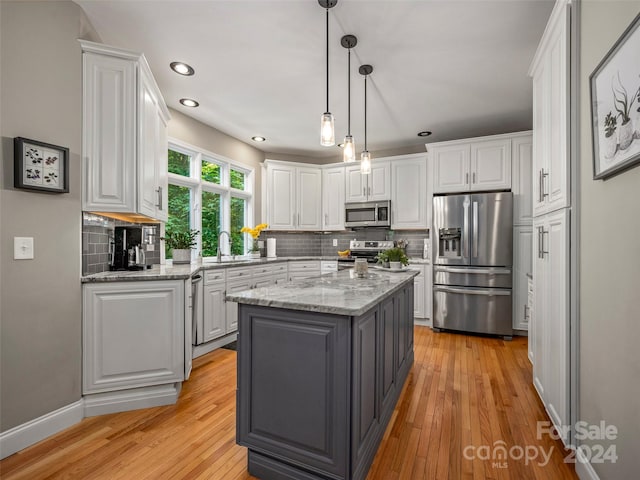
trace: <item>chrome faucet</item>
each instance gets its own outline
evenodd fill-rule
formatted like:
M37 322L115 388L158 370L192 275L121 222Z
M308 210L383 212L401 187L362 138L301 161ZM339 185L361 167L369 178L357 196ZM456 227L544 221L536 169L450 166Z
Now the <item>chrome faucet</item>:
M217 261L221 263L221 253L220 242L222 234L226 234L228 238L229 244L229 250L231 251L232 240L231 239L230 233L226 231L221 231L218 235L217 256Z

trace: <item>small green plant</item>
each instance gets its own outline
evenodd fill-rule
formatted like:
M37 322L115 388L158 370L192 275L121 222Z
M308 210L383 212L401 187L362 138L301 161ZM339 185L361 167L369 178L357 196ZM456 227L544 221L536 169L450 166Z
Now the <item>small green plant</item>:
M165 236L160 239L165 241L167 246L173 249L191 249L196 246L197 242L197 236L200 232L197 230L190 230L186 232L182 231L167 231Z
M381 252L377 257L379 262L383 263L386 262L400 262L405 266L409 264L409 260L405 253L404 249L397 247L392 248Z
M630 114L633 104L636 99L635 93L632 97L630 103L628 99L628 93L621 81L619 71L617 75L618 86L613 85L614 79L612 79L612 88L614 99L614 106L618 114L621 118L621 125L626 125L630 120Z
M615 132L617 127L617 117L613 116L611 111L606 115L604 123L605 127L605 137L608 138L612 136Z

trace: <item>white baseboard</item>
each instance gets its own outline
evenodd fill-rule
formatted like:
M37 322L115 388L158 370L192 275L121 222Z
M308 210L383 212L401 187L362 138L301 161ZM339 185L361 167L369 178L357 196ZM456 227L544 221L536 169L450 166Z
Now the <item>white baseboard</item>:
M414 325L421 326L431 327L432 325L431 319L427 318L414 318Z
M84 396L84 416L87 417L120 412L153 407L175 404L181 390L182 382L173 384L163 385L87 395Z
M0 434L0 460L38 442L71 426L81 421L83 417L83 400L78 401L25 423L17 426Z
M232 342L237 340L237 332L236 332L203 344L194 346L192 356L194 359L201 356L206 354Z
M576 452L576 458L575 469L578 476L581 480L600 480L599 477L593 468L589 461L584 455L580 449L578 448Z

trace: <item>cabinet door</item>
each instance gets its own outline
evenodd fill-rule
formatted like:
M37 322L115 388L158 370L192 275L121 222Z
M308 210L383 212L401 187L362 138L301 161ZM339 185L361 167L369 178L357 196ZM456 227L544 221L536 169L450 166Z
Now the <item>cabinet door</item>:
M535 318L532 325L533 331L533 337L529 340L533 342L532 348L534 360L533 369L533 378L534 386L543 402L546 403L547 394L546 390L547 380L547 370L548 366L547 353L548 336L547 327L548 323L546 319L547 289L546 285L548 272L548 265L546 260L541 252L543 236L542 233L545 227L544 217L535 217L533 226L534 228L534 234L532 239L533 247L532 253L533 259L534 297L534 306Z
M511 139L497 139L471 143L470 158L471 181L470 190L477 191L511 189Z
M533 230L531 226L514 227L513 252L513 329L528 330L529 309L528 302L528 280L527 273L530 273L532 268L532 240Z
M297 179L297 211L296 228L299 230L322 230L322 171L318 168L298 168L296 177Z
M427 229L427 191L426 158L417 158L401 160L392 164L392 229Z
M425 265L424 284L425 282L425 302L424 300L425 317L429 320L428 324L431 325L433 316L432 312L433 298L433 291L432 287L433 283L433 273L432 266L432 264Z
M226 301L226 333L230 333L235 332L238 328L238 305L236 302ZM253 280L249 277L241 280L237 280L230 284L228 282L226 290L228 294L251 289L253 285Z
M545 260L547 266L545 284L547 300L545 306L544 317L542 321L546 323L547 335L547 355L543 360L548 363L547 373L546 404L551 419L556 426L569 425L569 297L569 213L563 209L549 215L545 228L544 238ZM564 436L563 440L566 444L568 439Z
M532 219L532 136L518 137L512 140L512 181L514 225L531 225Z
M159 107L158 100L151 83L144 69L140 69L139 73L138 122L138 212L152 218L156 218L157 209L162 206L162 191L157 184L158 170L157 159L160 154L160 128Z
M133 212L136 208L136 102L136 69L133 61L89 53L83 53L83 175L82 182L83 210L92 211Z
M269 228L275 230L293 230L295 227L296 206L295 187L295 176L296 172L295 168L278 165L269 165L267 169L267 192L268 196L267 209L267 213Z
M393 393L396 380L395 359L395 341L394 314L395 310L394 303L394 297L390 297L382 302L380 308L380 331L381 341L380 358L381 366L380 370L381 374L381 410L383 411L392 407L388 405L393 397Z
M549 137L548 133L549 129L549 90L550 78L549 74L548 59L543 59L534 72L533 77L533 140L532 151L533 155L532 164L532 198L533 215L536 216L543 214L546 210L546 203L543 194L544 184L545 179L543 176L546 171L548 174Z
M225 284L224 282L204 286L203 301L203 331L198 333L198 343L204 343L220 337L226 334L226 317Z
M184 280L165 281L101 283L83 285L83 393L95 393L176 382L184 380L185 316Z
M367 197L369 201L374 201L391 200L391 171L390 162L386 161L373 161L370 174L364 176L367 177Z
M528 321L528 357L531 363L535 363L534 351L533 346L535 342L534 341L535 330L533 324L536 320L535 321L534 298L534 291L533 280L530 278L528 278L528 314L529 312Z
M360 173L360 165L352 165L345 168L345 177L346 181L345 196L345 202L362 202L367 200L367 176Z
M156 120L158 123L158 130L159 134L156 161L156 188L158 189L159 205L157 205L155 218L161 221L168 221L168 120L159 108L156 112Z
M345 212L344 208L345 198L345 168L343 166L323 170L322 190L323 204L323 230L327 231L344 230L344 218Z
M469 143L465 144L439 147L433 148L432 152L434 175L434 193L440 193L463 192L469 190L469 172L470 150Z
M415 318L426 318L425 311L425 278L423 265L418 264L412 265L411 264L408 269L420 271L418 276L414 277L414 297L413 314Z

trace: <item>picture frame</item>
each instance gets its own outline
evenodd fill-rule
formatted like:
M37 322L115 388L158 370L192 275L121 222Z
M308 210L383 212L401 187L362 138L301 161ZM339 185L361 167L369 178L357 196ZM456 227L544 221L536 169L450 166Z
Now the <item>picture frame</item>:
M69 152L68 148L21 137L14 137L14 187L22 189L53 193L69 193L69 175L68 166Z
M605 179L618 174L640 163L640 13L635 18L598 65L589 78L590 82L594 179Z

